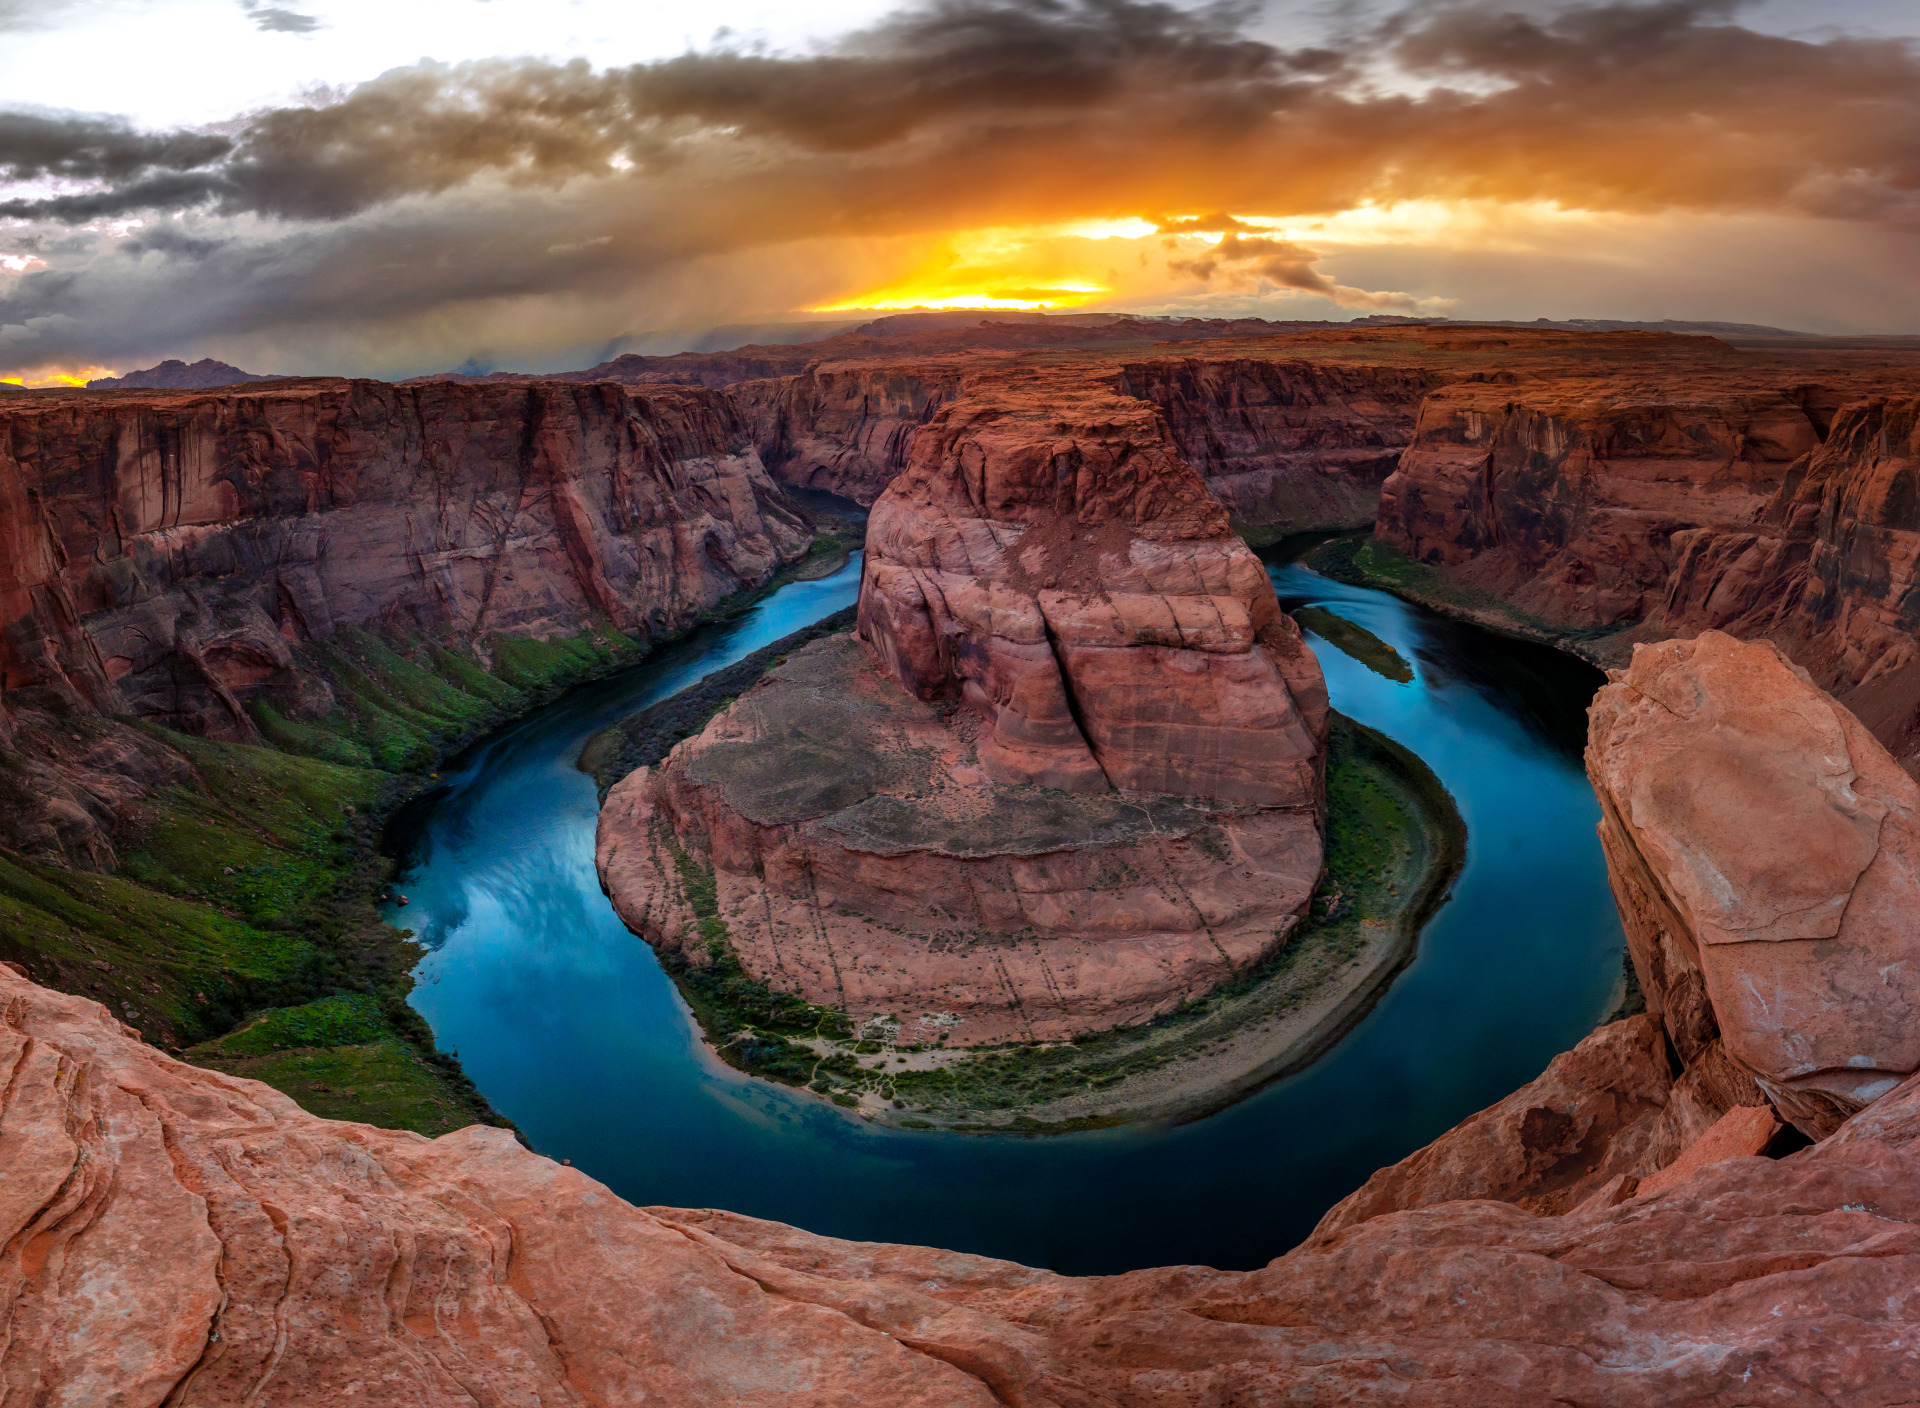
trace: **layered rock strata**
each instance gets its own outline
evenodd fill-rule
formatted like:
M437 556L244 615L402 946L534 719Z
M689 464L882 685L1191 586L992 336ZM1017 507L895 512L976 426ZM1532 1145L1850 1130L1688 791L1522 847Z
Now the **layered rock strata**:
M870 520L857 634L808 647L652 769L634 773L610 791L598 834L600 872L618 911L649 941L702 963L721 936L753 976L863 1021L890 1018L959 1044L1054 1038L1141 1021L1210 988L1285 943L1320 877L1326 692L1316 663L1255 558L1227 529L1224 511L1178 456L1154 408L1101 391L1014 379L965 397L934 416ZM699 912L710 866L713 913Z
M337 624L538 635L576 631L599 619L641 633L678 627L728 593L762 581L806 545L807 529L783 505L726 403L709 393L670 389L635 397L617 387L539 383L395 387L373 382L307 381L212 393L38 395L6 403L0 429L0 688L56 698L70 708L147 716L196 732L248 736L244 700L291 668L293 644L326 638Z
M1587 767L1602 804L1601 836L1638 980L1677 1054L1722 1108L1768 1102L1811 1137L1822 1137L1920 1068L1920 932L1920 789L1862 724L1766 641L1747 643L1713 632L1636 649L1631 667L1600 692L1593 705Z
M1190 357L1125 363L1118 387L1155 405L1166 415L1180 451L1239 520L1296 531L1370 525L1378 513L1381 487L1411 440L1419 405L1429 392L1458 374L1427 367L1363 365L1295 360Z
M925 365L843 366L813 370L798 376L743 382L729 388L727 395L751 433L763 463L775 478L794 487L827 491L870 506L907 464L914 432L960 393L961 367L950 363Z
M9 1309L0 1380L25 1401L151 1408L303 1408L319 1402L414 1408L481 1402L743 1408L1179 1407L1288 1400L1506 1408L1549 1401L1609 1404L1902 1403L1920 1375L1920 1082L1886 1095L1821 1145L1785 1159L1712 1158L1672 1189L1548 1217L1482 1199L1378 1216L1246 1273L1176 1267L1081 1279L946 1250L837 1240L724 1212L633 1208L583 1174L521 1149L505 1131L475 1127L436 1139L313 1118L265 1086L182 1065L135 1041L96 1003L52 993L0 968L1 1272Z
M1521 387L1461 383L1436 392L1422 408L1412 444L1385 485L1375 532L1383 541L1547 622L1587 632L1627 631L1626 642L1715 629L1774 640L1848 704L1910 767L1920 766L1920 614L1910 568L1920 552L1920 401L1912 372L1838 373L1819 380L1753 373L1619 382L1555 380Z

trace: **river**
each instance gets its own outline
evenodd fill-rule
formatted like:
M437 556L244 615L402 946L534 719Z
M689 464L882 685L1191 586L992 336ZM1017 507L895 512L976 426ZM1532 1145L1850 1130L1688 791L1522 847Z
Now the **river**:
M573 765L584 740L613 721L854 600L859 555L833 578L784 587L738 621L702 629L619 674L585 686L466 750L388 830L411 906L395 915L428 945L412 1001L483 1092L548 1156L566 1158L634 1203L724 1208L846 1238L937 1245L1082 1274L1175 1263L1254 1268L1298 1243L1325 1209L1370 1175L1527 1081L1604 1017L1615 997L1623 940L1595 833L1597 805L1579 767L1584 707L1599 673L1543 647L1514 642L1287 563L1271 569L1285 605L1320 604L1370 629L1414 665L1415 680L1395 685L1313 636L1335 707L1417 751L1451 790L1469 827L1468 859L1451 897L1422 934L1418 955L1364 1020L1320 1062L1203 1121L1048 1137L951 1135L878 1129L816 1098L740 1076L714 1059L648 947L624 928L601 893L593 867L595 785Z

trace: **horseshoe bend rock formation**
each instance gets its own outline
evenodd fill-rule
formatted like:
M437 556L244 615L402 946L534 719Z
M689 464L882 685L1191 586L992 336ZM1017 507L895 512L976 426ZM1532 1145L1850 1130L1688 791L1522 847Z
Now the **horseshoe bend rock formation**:
M1205 990L1286 942L1320 877L1327 701L1318 666L1254 556L1227 529L1224 511L1179 457L1153 408L1104 390L1034 377L980 390L941 411L915 440L911 464L876 505L870 522L857 634L806 647L655 768L634 773L610 791L599 828L600 874L623 918L650 941L704 963L717 924L749 973L853 1017L931 1024L957 1044L1056 1037L1139 1022ZM701 873L712 866L714 898L703 900Z
M1616 673L1592 705L1587 767L1602 804L1601 835L1638 979L1678 1056L1721 1107L1767 1101L1816 1139L1920 1069L1920 789L1862 724L1768 642L1745 643L1712 630L1696 638L1636 647L1630 669Z
M321 1402L416 1408L484 1402L696 1408L988 1408L1015 1402L1037 1408L1179 1408L1289 1400L1511 1408L1551 1401L1605 1404L1905 1403L1919 1374L1920 1081L1885 1096L1821 1144L1779 1161L1744 1156L1710 1163L1662 1193L1548 1217L1493 1201L1464 1201L1376 1217L1248 1273L1186 1266L1083 1279L941 1249L839 1240L724 1212L632 1207L583 1174L522 1149L506 1131L476 1126L437 1139L315 1118L266 1086L181 1064L136 1041L96 1003L48 991L0 967L0 1267L9 1311L0 1378L24 1402L136 1408L305 1408Z

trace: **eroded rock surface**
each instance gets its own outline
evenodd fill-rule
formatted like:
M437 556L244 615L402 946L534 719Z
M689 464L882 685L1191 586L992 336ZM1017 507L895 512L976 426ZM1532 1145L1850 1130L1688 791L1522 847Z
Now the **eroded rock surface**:
M36 395L7 401L0 421L0 689L39 691L77 709L149 716L193 732L249 737L243 701L290 668L292 643L327 637L337 624L544 634L576 631L598 619L641 632L678 627L731 591L760 582L806 545L806 528L785 509L725 403L698 390L661 390L636 397L617 387L537 383L395 387L367 381L296 381L210 393Z
M1593 704L1587 766L1602 805L1601 835L1639 981L1684 1063L1718 1072L1710 1082L1722 1108L1761 1103L1750 1096L1756 1085L1786 1119L1818 1138L1920 1068L1920 930L1920 789L1862 724L1772 645L1708 631L1697 638L1636 647L1631 667L1600 692Z
M1384 488L1375 534L1400 550L1553 625L1591 632L1620 631L1619 658L1632 642L1714 630L1775 641L1857 714L1911 771L1920 768L1920 597L1912 591L1920 538L1915 486L1920 476L1920 376L1905 370L1795 372L1733 369L1626 379L1547 377L1524 384L1460 383L1437 390L1422 407L1412 444Z
M725 941L753 976L863 1021L893 1017L921 1041L943 1034L956 1044L1055 1038L1142 1021L1208 989L1286 942L1320 877L1327 701L1320 670L1263 571L1176 449L1153 407L1083 383L1018 377L974 389L932 418L870 519L858 636L815 644L779 668L656 769L629 777L610 791L599 828L601 878L631 928L698 963ZM700 912L710 866L714 913Z
M1121 370L1120 388L1157 406L1167 418L1181 452L1239 520L1296 531L1372 524L1379 509L1381 487L1411 440L1418 408L1429 392L1460 373L1420 366L1343 365L1337 362L1263 358L1189 357L1129 362Z
M0 1382L26 1402L130 1408L306 1408L321 1402L392 1408L490 1403L697 1408L992 1408L1195 1408L1282 1401L1441 1405L1902 1404L1920 1376L1920 1086L1888 1095L1823 1144L1781 1161L1742 1156L1710 1162L1671 1190L1554 1217L1476 1200L1375 1217L1247 1273L1183 1266L1080 1279L946 1250L837 1240L724 1212L633 1208L585 1175L524 1150L505 1131L476 1127L435 1139L313 1118L267 1087L180 1064L135 1041L95 1003L52 993L0 968L0 1272L9 1311Z

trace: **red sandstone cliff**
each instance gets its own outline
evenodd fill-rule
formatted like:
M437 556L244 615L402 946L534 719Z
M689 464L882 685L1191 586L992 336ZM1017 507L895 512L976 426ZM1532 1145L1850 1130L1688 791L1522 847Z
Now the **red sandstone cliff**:
M599 617L638 631L674 628L729 592L764 579L806 540L717 397L678 389L633 398L619 388L528 383L479 387L307 381L211 394L40 397L0 407L0 525L0 689L41 689L103 712L134 712L209 732L245 729L235 700L288 662L287 639L324 638L338 622L479 633L572 631Z
M1621 382L1554 380L1516 386L1460 384L1438 391L1423 405L1413 443L1385 487L1375 534L1403 552L1554 624L1584 629L1631 631L1630 641L1716 629L1773 639L1840 696L1912 768L1920 720L1920 609L1912 598L1911 563L1920 544L1913 483L1920 472L1920 409L1911 372L1804 376L1750 373Z
M963 368L952 364L864 366L840 365L785 378L740 382L726 393L752 434L763 463L784 484L830 492L870 506L907 463L914 432L959 394Z
M35 393L7 399L0 411L0 720L11 708L108 716L132 713L196 733L249 738L248 698L269 688L326 712L327 684L296 669L295 647L347 625L429 632L479 642L489 634L568 635L601 621L641 635L680 628L728 593L760 583L805 547L808 530L782 503L726 402L709 392L668 388L635 396L618 387L535 383L396 387L367 381L295 381L209 393ZM127 736L76 749L55 729L56 755L14 759L32 785L3 828L10 845L99 865L112 853L103 836L120 796L144 786L146 742Z
M1377 513L1381 486L1412 437L1417 409L1428 392L1455 375L1421 366L1345 365L1332 361L1190 358L1129 362L1120 371L1119 389L1156 405L1166 416L1183 456L1205 477L1209 488L1240 520L1299 531L1370 524Z
M1413 436L1416 412L1429 390L1457 381L1573 373L1590 378L1629 367L1686 366L1724 377L1737 354L1712 339L1629 332L1576 334L1558 330L1463 328L1294 328L1248 322L1162 329L1180 337L1144 352L1094 341L1069 349L1064 330L1005 324L880 338L852 334L810 345L814 359L789 366L790 377L747 372L721 377L772 474L791 485L827 489L870 505L907 463L913 434L947 401L1024 369L1063 379L1074 369L1094 389L1142 398L1165 414L1181 453L1236 516L1250 523L1302 530L1364 524L1374 519L1382 483ZM1046 352L1021 352L1022 338L1038 338Z
M46 991L0 968L0 1273L9 1313L0 1379L21 1401L130 1408L306 1408L322 1402L398 1408L490 1402L693 1408L994 1408L1180 1408L1285 1401L1521 1408L1552 1401L1605 1405L1902 1404L1920 1377L1920 1085L1909 1081L1813 1148L1787 1158L1704 1159L1671 1188L1552 1217L1485 1200L1375 1216L1247 1273L1177 1267L1082 1279L937 1249L835 1240L723 1212L633 1208L581 1173L525 1151L506 1132L477 1126L436 1139L313 1118L267 1087L177 1063L132 1039L98 1004Z

